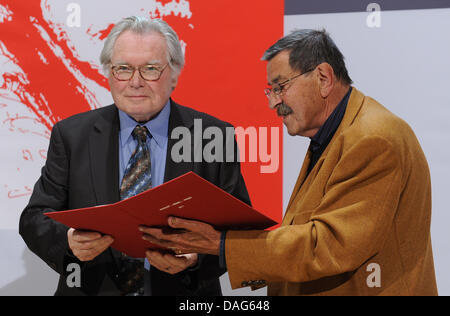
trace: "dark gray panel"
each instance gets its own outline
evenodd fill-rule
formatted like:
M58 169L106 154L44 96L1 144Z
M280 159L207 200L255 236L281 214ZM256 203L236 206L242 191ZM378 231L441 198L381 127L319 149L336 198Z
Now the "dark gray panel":
M363 12L367 11L367 6L371 3L376 3L380 5L382 10L386 11L393 10L404 10L425 9L450 8L450 0L285 0L285 14L288 15L307 14L330 13L353 12Z

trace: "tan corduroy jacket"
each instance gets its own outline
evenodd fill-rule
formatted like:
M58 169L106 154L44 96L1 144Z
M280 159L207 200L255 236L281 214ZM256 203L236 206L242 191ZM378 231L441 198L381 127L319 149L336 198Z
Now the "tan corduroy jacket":
M268 295L437 295L437 291L430 235L431 209L431 185L428 165L418 140L409 126L374 100L353 88L344 118L330 143L310 174L306 177L310 157L307 155L292 195L281 227L272 231L228 231L225 245L226 259L232 289L247 286L254 288L268 285Z

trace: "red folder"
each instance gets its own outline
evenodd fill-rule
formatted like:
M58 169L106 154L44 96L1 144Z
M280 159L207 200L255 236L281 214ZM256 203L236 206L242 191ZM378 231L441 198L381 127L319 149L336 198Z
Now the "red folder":
M275 221L261 213L192 172L190 172L169 182L130 198L114 204L81 209L46 213L47 216L67 226L80 230L95 231L107 235L111 235L115 240L112 247L132 257L139 258L145 257L145 250L158 247L142 240L142 233L138 229L139 225L155 227L163 227L168 226L167 221L169 216L173 216L205 222L210 224L219 230L226 229L265 229L277 225Z

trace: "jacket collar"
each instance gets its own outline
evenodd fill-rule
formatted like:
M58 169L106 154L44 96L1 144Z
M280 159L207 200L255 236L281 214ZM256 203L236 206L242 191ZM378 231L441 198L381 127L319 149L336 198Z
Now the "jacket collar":
M97 202L97 205L101 205L114 203L120 200L119 187L119 160L118 156L119 148L119 143L118 139L119 131L119 124L118 111L115 105L111 105L100 110L101 114L95 123L89 138L89 148L91 167L92 181L94 185L94 189Z
M193 160L190 162L180 162L178 163L173 161L171 153L173 146L180 140L176 139L172 139L171 135L173 130L178 127L186 127L191 131L191 135L193 135L194 118L191 111L181 106L176 103L171 99L171 109L169 121L168 136L168 141L164 182L171 180L191 171L194 169ZM191 152L194 153L194 143L195 142L191 141Z

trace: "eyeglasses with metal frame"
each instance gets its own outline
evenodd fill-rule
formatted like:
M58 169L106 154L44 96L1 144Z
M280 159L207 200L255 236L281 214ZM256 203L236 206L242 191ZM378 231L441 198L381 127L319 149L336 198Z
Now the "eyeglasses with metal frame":
M314 70L315 69L313 69L300 74L296 75L285 81L272 87L273 88L268 88L264 89L264 91L265 95L269 98L274 95L278 96L289 89L289 87L286 89L284 89L288 84L292 82L296 79Z

